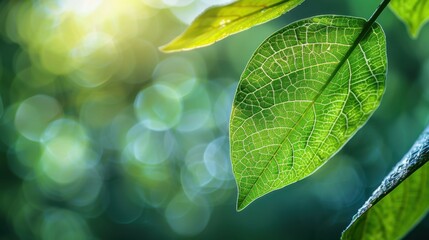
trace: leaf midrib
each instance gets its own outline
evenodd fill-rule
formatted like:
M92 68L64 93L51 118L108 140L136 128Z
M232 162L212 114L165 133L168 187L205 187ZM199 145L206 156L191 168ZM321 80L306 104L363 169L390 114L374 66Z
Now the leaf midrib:
M327 87L331 82L335 76L336 76L340 69L345 63L351 55L352 53L364 38L371 28L374 21L370 22L366 22L358 36L354 41L349 49L341 60L336 67L328 80L322 87L319 93L316 95L300 117L295 123L292 128L288 131L286 135L281 142L279 146L274 152L270 159L269 159L256 179L252 185L250 189L238 207L238 209L242 209L242 205L246 200L249 196L256 184L261 178L262 174L266 171L269 164L274 158L277 154L284 143L289 136L295 129L295 128L301 121L322 94ZM329 25L324 25L327 26Z

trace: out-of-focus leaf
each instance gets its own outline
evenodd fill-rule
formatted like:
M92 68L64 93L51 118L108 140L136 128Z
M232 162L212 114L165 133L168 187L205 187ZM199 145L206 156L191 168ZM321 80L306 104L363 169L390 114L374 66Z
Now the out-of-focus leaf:
M343 232L342 239L345 240L351 239L355 240L368 239L399 239L405 235L413 226L419 222L429 209L429 163L427 163L429 159L429 126L408 153L385 179L354 217L348 228Z
M410 33L413 37L417 37L420 29L429 18L429 0L392 0L390 4L392 10L401 20L405 22L407 26Z
M345 144L348 140L368 119L378 106L383 95L387 64L384 32L378 24L373 24L365 38L361 38L366 21L364 19L340 16L320 16L302 20L285 27L265 40L252 56L241 77L233 104L230 125L231 159L239 193L236 209L241 210L258 198L268 193L304 178L311 174L323 164Z
M161 51L170 52L188 50L209 45L214 43L230 35L240 32L278 17L284 13L292 9L305 0L263 0L259 1L253 0L240 0L225 6L219 6L210 8L197 17L185 31L185 32L167 44L161 47Z

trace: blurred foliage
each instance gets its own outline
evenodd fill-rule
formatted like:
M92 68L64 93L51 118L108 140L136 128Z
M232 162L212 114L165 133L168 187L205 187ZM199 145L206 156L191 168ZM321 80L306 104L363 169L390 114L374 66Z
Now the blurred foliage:
M406 1L402 0L394 0L391 4L391 8L402 21L407 25L409 32L412 37L417 37L420 29L429 19L429 2L424 0L410 0Z
M417 40L409 40L405 27L387 10L379 20L387 35L389 63L386 94L379 109L364 128L325 166L309 178L263 199L240 214L235 212L236 191L230 165L227 132L231 104L238 79L251 54L263 39L284 25L301 18L324 13L346 14L365 17L377 6L376 2L366 0L362 2L348 1L305 2L293 11L276 20L232 37L205 49L169 55L159 52L157 48L182 31L195 16L209 6L227 1L193 0L178 1L172 0L87 0L71 1L40 0L36 1L1 1L0 9L0 239L178 239L182 238L209 239L259 239L263 238L302 239L338 239L354 213L411 145L429 120L429 28L423 27ZM410 235L410 239L421 239L427 232L429 221L427 217Z

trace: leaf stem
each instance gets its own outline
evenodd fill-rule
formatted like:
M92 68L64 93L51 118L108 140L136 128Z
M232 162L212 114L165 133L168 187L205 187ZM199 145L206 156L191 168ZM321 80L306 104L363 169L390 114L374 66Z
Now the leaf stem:
M347 59L351 54L358 44L364 39L371 28L371 27L376 20L390 2L392 0L383 0L376 10L369 19L364 26L361 32L358 36L354 42L354 43L352 46L346 54L344 59ZM340 62L339 66L341 67L342 64Z
M361 34L363 39L364 36L365 38L366 33L368 32L369 28L376 20L390 2L392 0L383 0L380 4L376 10L367 22L365 27L364 28L364 32L363 30ZM360 40L359 38L360 36L357 38Z
M322 89L322 91L326 88L329 83L337 73L351 55L354 50L370 31L371 27L374 23L378 17L383 11L385 8L390 2L390 0L383 0L376 10L363 27L362 30L351 46L348 50L345 55L334 70L332 75L331 76L331 77Z

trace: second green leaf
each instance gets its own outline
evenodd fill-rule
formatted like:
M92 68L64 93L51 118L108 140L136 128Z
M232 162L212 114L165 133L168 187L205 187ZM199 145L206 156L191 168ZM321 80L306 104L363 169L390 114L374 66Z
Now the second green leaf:
M162 51L167 52L181 51L188 50L205 46L212 44L228 36L245 30L252 27L274 19L280 16L284 13L294 8L303 2L304 0L242 0L235 1L225 6L216 6L208 9L195 19L185 32L161 48Z

